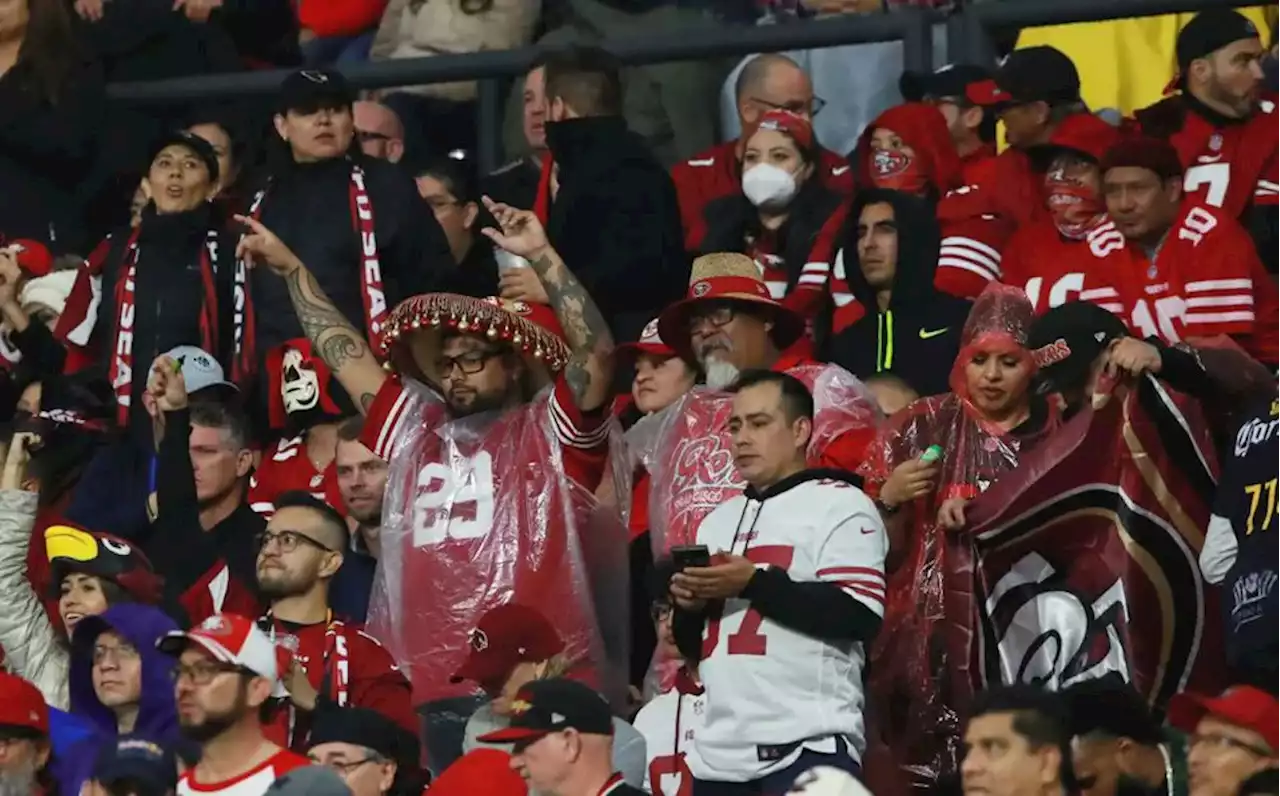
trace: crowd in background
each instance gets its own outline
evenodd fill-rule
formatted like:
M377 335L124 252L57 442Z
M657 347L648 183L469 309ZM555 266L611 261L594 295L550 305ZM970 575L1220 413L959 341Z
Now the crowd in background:
M904 72L901 41L625 68L599 43L633 35L958 5L952 2L652 0L0 0L0 794L353 794L723 795L909 793L1247 796L1277 793L1280 711L1277 701L1277 488L1280 166L1272 8L1000 32L1001 61ZM350 63L524 47L540 53L511 87L502 168L477 173L477 88L473 80L357 93L341 72ZM139 105L107 101L106 84L279 66L291 70L269 99Z

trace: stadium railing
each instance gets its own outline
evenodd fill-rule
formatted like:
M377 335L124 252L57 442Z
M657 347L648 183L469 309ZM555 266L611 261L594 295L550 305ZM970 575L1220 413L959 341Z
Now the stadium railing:
M601 43L627 66L745 55L762 52L811 49L862 43L902 40L904 47L904 68L925 71L932 69L931 28L939 23L947 26L947 54L949 62L981 64L990 61L989 33L993 30L1194 12L1208 7L1258 5L1260 0L994 0L985 3L965 4L948 14L912 8L881 15L859 15L755 27L730 26L692 31L670 30L658 35L607 40ZM505 81L522 75L540 50L535 46L512 50L373 62L344 67L342 71L357 89L370 89L479 79L477 161L482 173L496 166L501 155L501 130ZM288 71L273 70L220 74L110 85L107 92L113 100L130 104L168 103L271 95Z

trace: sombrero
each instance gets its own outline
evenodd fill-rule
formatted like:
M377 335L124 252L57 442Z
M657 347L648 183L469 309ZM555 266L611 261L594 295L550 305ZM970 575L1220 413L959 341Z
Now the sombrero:
M780 349L785 349L801 337L805 329L805 322L802 316L775 300L761 277L760 269L750 257L736 253L714 253L701 256L694 260L686 298L669 306L659 317L658 328L661 338L687 360L693 361L688 324L690 318L700 303L716 300L729 300L753 304L768 312L774 324L772 335L775 345Z
M490 297L478 298L446 293L433 293L412 297L399 304L388 317L379 342L382 354L397 371L432 384L440 384L439 374L423 372L407 344L411 338L422 340L430 353L427 361L434 362L440 350L444 333L456 332L510 345L522 356L541 387L567 364L570 353L557 317L550 306Z

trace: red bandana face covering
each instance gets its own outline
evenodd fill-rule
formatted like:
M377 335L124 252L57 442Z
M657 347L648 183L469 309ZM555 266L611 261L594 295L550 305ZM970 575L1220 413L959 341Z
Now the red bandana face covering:
M901 150L885 150L875 149L870 153L870 177L874 185L879 188L902 191L913 194L923 194L928 185L928 179L921 171L918 161Z
M1070 180L1056 180L1051 178L1047 184L1047 205L1056 226L1062 236L1071 240L1083 240L1086 236L1104 217L1105 209L1096 192L1090 188Z

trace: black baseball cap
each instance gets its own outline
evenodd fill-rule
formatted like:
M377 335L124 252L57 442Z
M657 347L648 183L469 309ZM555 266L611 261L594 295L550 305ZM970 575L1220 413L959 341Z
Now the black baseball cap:
M927 98L966 98L969 84L989 80L993 77L990 70L979 66L964 64L948 64L930 73L907 71L901 75L899 83L900 93L906 101L918 102Z
M292 73L283 80L280 90L278 112L282 114L293 111L303 114L309 114L323 108L338 108L351 107L357 96L341 72L334 70L317 70L307 69Z
M1128 336L1128 330L1123 321L1106 309L1088 302L1072 301L1051 309L1033 321L1028 334L1027 346L1039 368L1038 375L1043 388L1050 390L1069 389L1083 384L1099 354L1106 350L1112 340Z
M1142 745L1156 745L1164 739L1158 722L1155 718L1147 702L1132 685L1114 672L1105 676L1076 683L1061 692L1071 715L1072 736L1104 735L1114 738L1129 738Z
M1220 49L1238 41L1259 37L1259 30L1248 18L1233 9L1225 8L1211 8L1197 14L1179 32L1176 43L1176 56L1179 70L1185 73L1192 61L1208 56Z
M206 140L195 134L182 130L175 130L159 139L151 150L149 163L155 160L161 151L172 145L178 145L186 148L196 155L207 167L210 177L210 182L216 182L219 177L219 167L216 153L211 145Z
M1066 54L1051 46L1037 46L1013 51L1005 58L992 79L969 84L966 93L969 100L975 104L996 109L1039 101L1043 101L1052 105L1080 100L1080 78L1074 63Z
M361 746L372 750L387 759L402 763L416 761L418 757L417 740L414 735L377 711L366 708L339 706L329 701L322 701L314 713L308 743L310 748L321 744L338 742Z
M164 794L174 791L177 780L177 760L173 753L160 744L139 736L123 736L101 753L93 770L93 779L107 787L124 780L143 787L147 793Z
M574 729L583 734L613 735L613 723L610 708L602 696L584 684L563 678L534 681L520 689L511 704L512 719L509 727L480 736L478 740L485 743L526 743L563 730Z

